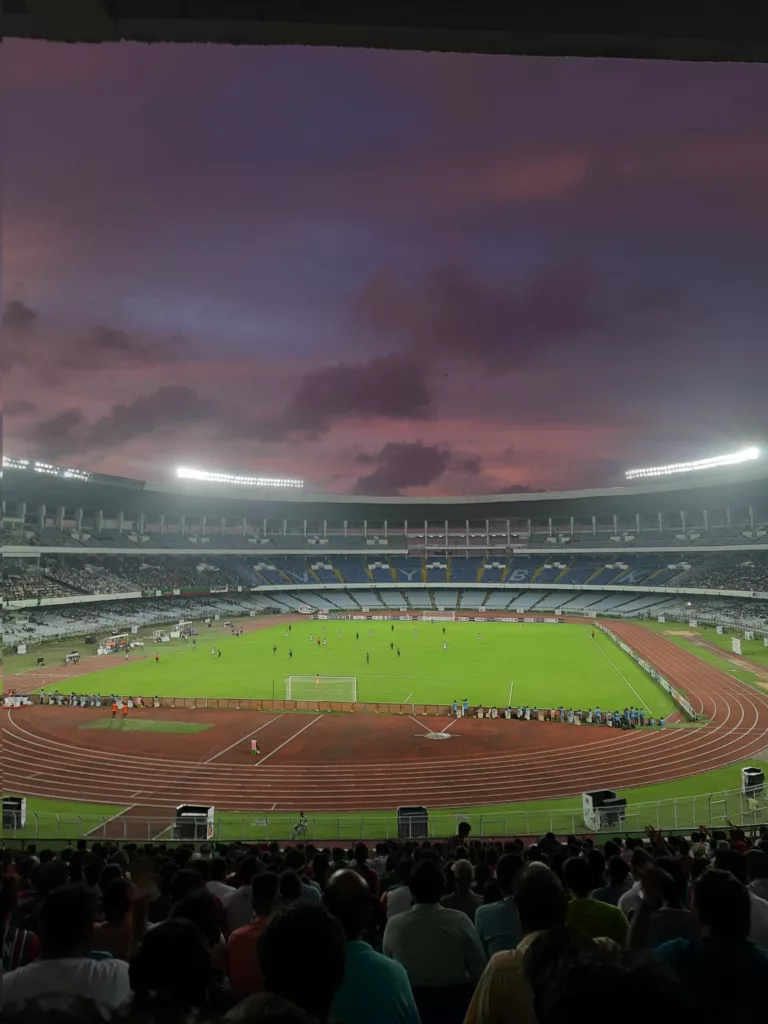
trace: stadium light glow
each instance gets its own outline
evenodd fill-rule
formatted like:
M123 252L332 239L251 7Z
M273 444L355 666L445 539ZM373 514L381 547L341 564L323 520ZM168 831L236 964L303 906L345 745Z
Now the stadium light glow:
M698 471L736 465L758 459L761 455L761 450L755 446L750 446L739 451L721 456L663 466L629 470L625 474L626 479L630 480Z
M303 488L304 484L302 480L286 478L256 477L199 470L189 468L179 467L176 471L177 478L194 480L206 482L230 484L240 486L286 488Z
M92 478L92 474L82 470L57 466L41 462L24 459L18 459L3 455L3 468L35 472L67 479L73 479L87 481Z

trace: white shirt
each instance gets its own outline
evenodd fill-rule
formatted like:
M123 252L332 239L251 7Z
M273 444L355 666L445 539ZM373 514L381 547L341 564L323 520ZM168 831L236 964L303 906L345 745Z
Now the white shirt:
M239 888L227 895L222 902L224 914L229 932L251 923L254 915L252 903L252 885L247 885Z
M478 981L486 966L486 957L474 927L468 916L462 912L446 908L439 904L418 904L409 911L389 919L383 937L382 951L403 965L408 973L412 986L446 986Z
M639 912L643 899L641 882L639 880L634 883L632 887L620 897L617 906L624 913L627 918L633 916Z
M386 892L386 913L387 919L410 910L412 905L412 894L408 885L401 885Z
M209 892L210 892L220 900L223 902L225 898L235 892L235 888L217 880L207 882L206 886Z
M39 959L28 965L5 974L2 981L2 1005L6 1007L35 997L73 995L95 1000L110 1009L119 1009L130 997L129 967L126 962L114 959L97 961L86 958Z
M750 941L762 949L768 951L768 901L757 896L754 892L750 890L750 914L751 926L749 936Z

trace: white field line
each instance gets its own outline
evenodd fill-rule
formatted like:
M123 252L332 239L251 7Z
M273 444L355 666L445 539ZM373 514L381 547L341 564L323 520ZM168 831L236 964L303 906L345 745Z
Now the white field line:
M262 764L267 760L273 756L300 735L323 718L323 715L318 715L295 733L255 763L257 766Z
M283 717L285 711L259 727L253 730L203 762L204 765L208 765L231 750L254 736L270 725L275 721Z
M628 687L636 697L638 701L638 707L646 708L646 702L639 694L632 685L627 678L597 641L593 640L599 650L625 682ZM585 634L589 637L591 633L585 628Z

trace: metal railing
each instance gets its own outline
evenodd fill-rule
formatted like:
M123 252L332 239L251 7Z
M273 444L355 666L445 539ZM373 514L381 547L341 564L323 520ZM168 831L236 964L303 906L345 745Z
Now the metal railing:
M296 834L297 816L255 812L248 814L241 812L215 812L211 828L195 839L222 842L251 842L298 839L339 844L409 837L403 834L395 813L317 814L309 817L306 831ZM748 799L739 789L628 805L622 820L601 830L604 835L640 833L649 825L667 832L690 832L705 824L710 829L725 828L730 824L749 829L768 822L768 802L764 795ZM3 838L61 842L81 838L123 841L170 841L176 839L175 820L164 814L150 818L119 814L112 817L78 814L29 812L25 827L3 827ZM434 840L456 835L458 821L470 821L473 838L514 836L533 837L552 832L560 836L594 834L585 824L581 808L575 805L562 808L524 808L493 811L429 812L426 834Z

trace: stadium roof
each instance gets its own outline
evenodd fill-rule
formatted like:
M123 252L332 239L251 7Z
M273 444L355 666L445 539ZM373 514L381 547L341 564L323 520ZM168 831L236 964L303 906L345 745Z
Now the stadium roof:
M478 0L471 4L436 4L415 0L410 5L371 0L364 4L267 0L258 4L245 0L3 0L1 29L4 38L30 38L74 42L130 41L153 42L213 42L234 44L343 46L535 55L693 60L768 61L768 14L761 0L704 0L694 5L678 2L605 5L578 5L569 0L540 0L535 4L501 4Z
M194 517L215 516L300 520L403 521L515 518L582 517L594 515L675 514L685 510L755 507L768 510L768 465L763 461L759 468L739 466L669 482L594 490L457 497L380 497L314 494L298 492L259 494L234 486L177 480L164 484L96 474L88 482L5 468L3 476L3 500L7 509L24 501L33 506L42 504L114 513L121 511L129 517L139 514Z

